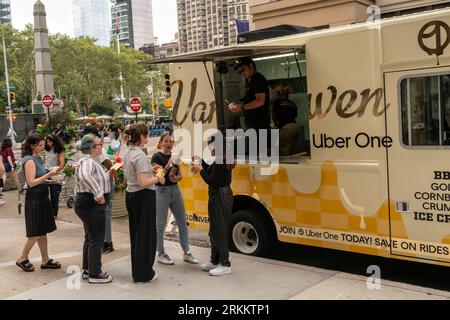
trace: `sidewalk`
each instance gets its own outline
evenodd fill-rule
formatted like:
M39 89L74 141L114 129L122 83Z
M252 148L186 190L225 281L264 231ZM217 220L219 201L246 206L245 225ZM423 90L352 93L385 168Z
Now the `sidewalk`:
M191 265L183 262L178 243L167 242L167 250L175 262L175 266L154 265L160 277L153 283L143 284L134 284L131 278L130 257L124 257L104 266L104 270L111 274L114 278L113 283L92 285L81 279L79 273L66 278L12 297L11 300L33 299L56 300L76 299L87 300L146 300L150 299L175 300L214 300L218 299L229 300L279 300L292 299L296 300L311 299L450 299L450 293L429 289L425 292L420 288L410 285L392 282L384 281L380 290L371 290L367 289L365 277L352 275L266 259L232 254L230 258L232 265L232 274L219 277L213 277L201 271L199 265ZM192 247L193 252L202 263L208 260L209 249Z

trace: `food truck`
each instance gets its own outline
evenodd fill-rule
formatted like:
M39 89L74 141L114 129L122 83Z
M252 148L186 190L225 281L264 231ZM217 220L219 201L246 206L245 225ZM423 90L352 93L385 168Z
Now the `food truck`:
M267 163L239 163L233 171L232 188L234 195L233 212L229 229L230 242L235 251L250 255L259 255L277 241L334 249L385 257L450 266L450 10L444 9L358 24L245 43L223 48L185 54L154 61L154 63L170 63L174 126L192 133L192 143L195 139L195 125L201 123L203 129L246 129L241 115L231 113L226 106L228 101L238 102L245 90L244 82L233 67L239 57L251 56L271 87L281 83L293 87L290 98L298 107L297 124L301 130L299 153L279 157L279 166L270 174L261 174ZM190 157L184 157L182 167L184 178L180 183L190 227L204 230L208 229L207 202L208 198L207 186L199 175L189 175Z

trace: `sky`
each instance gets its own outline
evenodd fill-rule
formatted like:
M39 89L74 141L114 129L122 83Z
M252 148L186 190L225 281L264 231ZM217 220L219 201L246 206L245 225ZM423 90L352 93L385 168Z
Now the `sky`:
M177 31L177 21L176 0L153 0L153 14L154 34L158 39L159 44L169 42L174 39L174 35ZM48 29L51 34L57 33L66 34L73 37L74 33L73 29L72 6L72 0L41 0L44 4L46 8ZM37 0L11 0L11 11L13 27L17 29L22 30L27 23L33 23L33 5Z

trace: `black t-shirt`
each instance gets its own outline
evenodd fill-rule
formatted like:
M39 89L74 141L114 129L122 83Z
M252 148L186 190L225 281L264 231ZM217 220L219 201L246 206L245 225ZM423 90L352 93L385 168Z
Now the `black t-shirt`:
M261 73L257 72L247 82L247 91L245 95L241 100L242 104L246 104L256 100L255 94L260 93L265 93L265 102L263 107L259 107L255 109L249 110L244 110L246 129L270 129L270 113L269 106L270 100L269 89L267 81L265 77Z
M281 129L285 125L289 123L296 123L297 113L297 105L289 99L279 98L274 101L272 113L275 124Z
M168 163L171 158L171 155L166 155L161 152L157 152L152 156L151 163L159 165L164 169ZM169 180L169 176L170 170L167 170L167 172L165 175L165 183L166 184L162 185L159 183L155 184L158 186L170 186L178 184L173 182ZM178 169L179 171L179 166L175 165L174 164L175 170Z

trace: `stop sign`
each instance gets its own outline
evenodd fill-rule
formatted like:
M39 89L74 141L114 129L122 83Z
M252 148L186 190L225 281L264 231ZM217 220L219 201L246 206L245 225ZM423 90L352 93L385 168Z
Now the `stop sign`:
M53 99L51 95L44 95L42 99L43 106L47 108L50 108L51 107L53 103Z
M133 112L137 112L136 113L141 111L141 99L139 98L132 98L130 101L130 107Z

